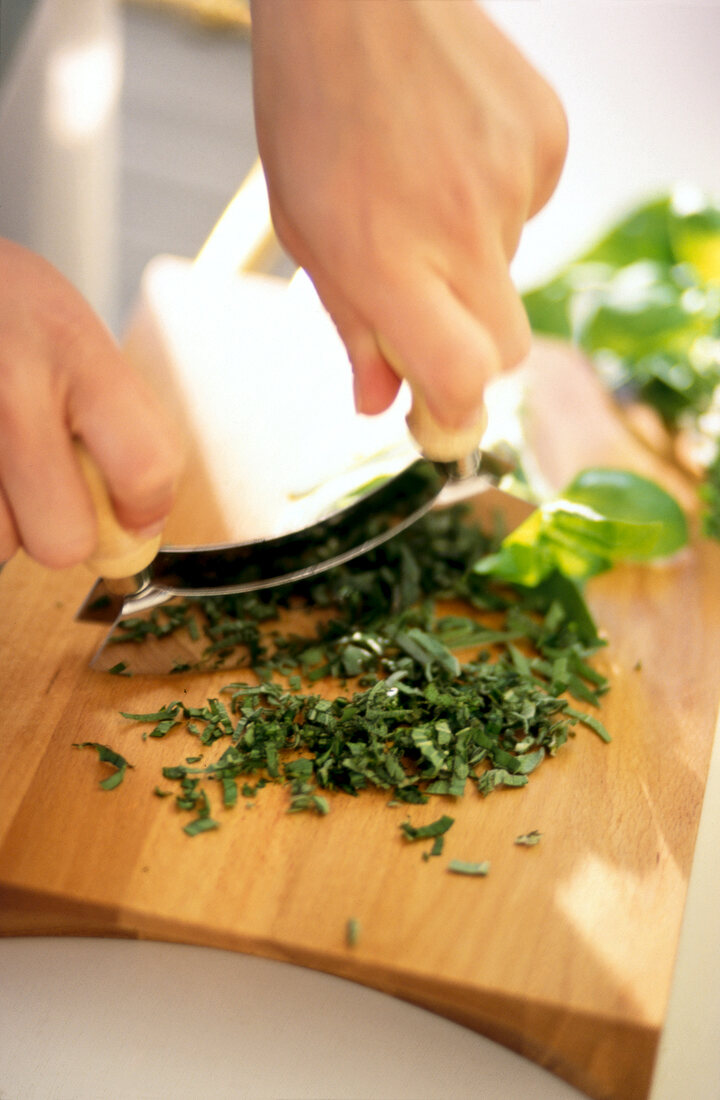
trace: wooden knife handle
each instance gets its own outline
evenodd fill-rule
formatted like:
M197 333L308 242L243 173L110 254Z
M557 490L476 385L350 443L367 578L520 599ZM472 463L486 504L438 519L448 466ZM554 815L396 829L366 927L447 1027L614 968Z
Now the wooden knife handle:
M154 536L150 539L126 530L117 520L103 477L83 445L76 441L74 447L91 495L96 515L98 535L96 548L86 562L88 568L101 577L111 579L133 577L147 567L156 555L161 543L161 535Z
M412 399L411 407L406 418L408 428L425 457L433 461L448 463L464 459L477 449L487 425L487 416L484 410L479 420L469 427L458 430L449 430L440 426L432 415L423 396L415 385L409 378L399 358L383 340L378 337L378 345L384 357L395 372L409 383Z

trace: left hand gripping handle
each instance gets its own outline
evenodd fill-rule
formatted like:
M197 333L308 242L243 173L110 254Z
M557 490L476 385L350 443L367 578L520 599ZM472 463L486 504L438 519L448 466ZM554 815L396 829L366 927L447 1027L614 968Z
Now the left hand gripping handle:
M131 577L143 571L155 558L161 543L162 534L148 538L127 530L120 525L116 517L105 483L99 470L82 444L76 441L74 447L90 492L96 516L98 537L95 549L85 564L96 574L108 579L117 579Z

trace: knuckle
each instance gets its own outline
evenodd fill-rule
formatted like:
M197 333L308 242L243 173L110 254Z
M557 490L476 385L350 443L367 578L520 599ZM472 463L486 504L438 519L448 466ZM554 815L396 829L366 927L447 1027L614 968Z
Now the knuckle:
M490 263L494 255L495 240L498 234L506 254L514 254L522 228L527 218L532 195L533 173L527 133L512 121L508 121L505 131L476 167L475 190L468 208L468 214L460 232L460 239L470 240L480 262Z
M563 169L567 155L569 142L569 130L567 116L561 102L552 90L546 85L546 96L536 119L535 160L535 181L532 208L533 213L542 207L554 191Z
M74 359L78 348L82 348L83 342L87 339L88 317L83 309L79 308L75 298L66 295L48 294L45 309L45 321L48 344L53 350L53 360L58 363L66 363Z

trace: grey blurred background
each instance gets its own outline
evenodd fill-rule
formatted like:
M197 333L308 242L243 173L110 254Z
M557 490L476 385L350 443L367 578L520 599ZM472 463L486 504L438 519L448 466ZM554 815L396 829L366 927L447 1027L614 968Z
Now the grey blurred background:
M0 233L32 246L68 274L115 331L121 331L147 261L160 252L192 257L253 162L256 153L252 118L250 48L242 17L248 0L0 0ZM581 0L485 0L484 7L557 87L570 119L570 150L559 188L546 208L527 226L512 272L523 288L545 277L634 202L681 181L720 192L720 122L716 108L719 80L720 0Z
M256 153L252 112L250 45L241 0L0 0L0 234L28 245L56 264L83 292L114 330L120 333L136 295L143 268L154 255L165 253L193 257L254 161Z
M120 102L120 312L125 314L134 297L143 268L154 255L165 253L194 257L225 206L252 165L257 154L252 113L250 49L246 34L227 25L211 26L155 6L125 4L120 7L125 41L125 80Z

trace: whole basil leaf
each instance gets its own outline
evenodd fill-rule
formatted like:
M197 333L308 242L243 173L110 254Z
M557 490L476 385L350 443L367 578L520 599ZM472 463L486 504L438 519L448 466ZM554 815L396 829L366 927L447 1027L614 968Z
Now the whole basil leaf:
M671 495L651 480L625 470L591 468L578 475L558 499L543 504L504 540L496 554L481 559L474 567L476 572L493 575L505 581L535 587L556 571L579 584L608 569L618 561L645 561L669 556L685 544L688 537L687 523L683 511Z
M563 493L563 499L588 506L611 520L621 524L651 525L655 533L654 542L644 551L639 544L631 552L628 540L625 545L633 560L643 560L670 556L687 543L688 527L685 515L675 498L653 481L631 471L608 468L590 468L577 475ZM625 556L621 548L620 555Z

